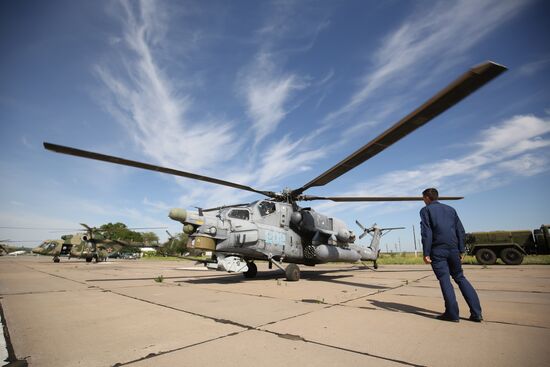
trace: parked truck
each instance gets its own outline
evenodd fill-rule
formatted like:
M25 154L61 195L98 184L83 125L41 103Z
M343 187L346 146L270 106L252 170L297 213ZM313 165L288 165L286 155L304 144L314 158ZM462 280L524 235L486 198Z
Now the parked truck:
M550 238L549 229L550 225L541 225L540 229L511 231L474 232L466 234L466 241L467 253L476 257L477 261L483 265L494 265L499 257L507 265L517 265L521 264L525 255L530 254L550 254Z

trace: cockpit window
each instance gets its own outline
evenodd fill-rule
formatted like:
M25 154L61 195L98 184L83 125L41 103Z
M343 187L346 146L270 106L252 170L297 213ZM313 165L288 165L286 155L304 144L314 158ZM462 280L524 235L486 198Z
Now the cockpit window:
M228 217L233 218L245 220L249 220L249 211L245 209L233 209L228 213Z
M262 201L258 206L259 211L262 216L265 216L274 213L276 209L275 203L267 201Z
M49 250L55 247L55 243L53 242L45 242L47 243L43 243L40 247L46 250Z

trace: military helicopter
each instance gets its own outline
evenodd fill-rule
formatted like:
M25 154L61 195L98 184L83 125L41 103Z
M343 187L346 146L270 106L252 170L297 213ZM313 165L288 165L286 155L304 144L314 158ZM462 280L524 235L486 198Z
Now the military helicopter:
M362 237L369 233L373 234L372 248L356 244L356 236L341 220L321 214L308 207L301 207L297 204L302 201L323 200L342 202L419 201L423 197L342 197L305 195L305 190L325 185L366 161L428 122L506 70L504 66L488 61L470 69L419 107L378 136L341 161L299 188L293 189L286 188L281 192L265 191L248 186L211 177L64 146L44 142L44 148L55 152L170 174L243 190L263 195L268 198L250 203L225 206L208 209L200 209L196 212L175 208L170 211L169 218L183 223L183 231L190 236L193 248L213 252L209 267L230 272L243 272L245 277L252 278L258 273L254 260L265 260L283 270L288 281L300 280L300 270L297 264L312 265L328 262L356 262L362 260L376 260L378 256L377 242L383 230L375 226L368 229L362 226ZM464 197L440 197L440 200L458 200ZM284 269L283 263L290 263Z
M1 243L0 244L0 256L4 256L9 254L12 250L12 247L8 245ZM1 242L3 242L7 240L2 240Z
M51 240L44 241L41 245L32 250L34 254L53 256L53 261L56 263L60 262L60 257L75 258L84 259L88 262L97 262L106 261L109 254L119 251L124 247L133 247L137 248L145 246L143 243L126 241L115 239L111 239L106 236L103 230L80 223L85 230L85 233L79 233L61 236L61 239ZM134 228L135 229L154 229L147 227Z

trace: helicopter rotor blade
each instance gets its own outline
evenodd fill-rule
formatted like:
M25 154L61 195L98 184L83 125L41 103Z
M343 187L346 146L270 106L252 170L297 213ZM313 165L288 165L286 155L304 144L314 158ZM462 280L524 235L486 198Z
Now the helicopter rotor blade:
M357 220L355 221L358 226L359 226L361 230L365 231L368 229L366 228Z
M227 205L221 206L212 208L202 209L203 212L207 212L221 210L221 209L237 207L242 207L250 205L250 203L239 203L241 204Z
M298 200L308 201L317 200L328 200L336 202L380 202L403 201L421 201L424 199L421 197L327 197L304 195L298 196ZM454 197L448 196L446 197L439 197L438 200L460 200L464 197Z
M371 141L314 179L292 192L293 196L296 197L308 189L315 186L322 186L332 181L366 161L428 122L463 99L476 90L499 75L508 68L490 61L486 62L474 67L462 75L415 110Z
M145 163L140 162L103 154L45 142L43 144L45 149L59 153L81 157L96 160L148 170L165 173L177 176L193 179L216 184L252 192L261 194L270 197L278 197L278 195L271 191L266 191L258 190L248 186L207 176L200 175L192 173Z
M362 231L362 234L359 235L359 239L361 239L365 237L371 230L370 228L367 228L362 225L358 220L355 220L356 224L359 226Z

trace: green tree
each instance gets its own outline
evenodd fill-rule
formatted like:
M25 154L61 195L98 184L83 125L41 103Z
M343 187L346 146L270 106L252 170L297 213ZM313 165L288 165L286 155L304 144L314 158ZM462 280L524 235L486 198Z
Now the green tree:
M186 252L187 248L188 238L189 240L188 234L181 232L183 233L179 233L176 237L176 239L173 244L173 248L175 252L181 255L185 252Z
M184 233L180 233L175 236L170 238L165 242L160 250L161 253L167 255L179 256L186 252L188 239L188 235Z
M159 237L153 232L142 232L141 235L143 239L143 242L148 245L158 245L159 243Z
M133 231L127 228L127 227L124 223L118 222L116 223L110 223L102 225L100 228L106 237L110 239L127 241L136 242L144 242L142 234L138 232Z

